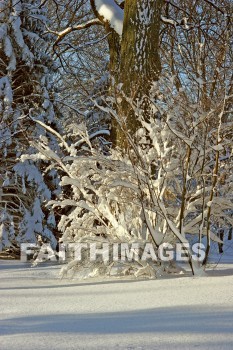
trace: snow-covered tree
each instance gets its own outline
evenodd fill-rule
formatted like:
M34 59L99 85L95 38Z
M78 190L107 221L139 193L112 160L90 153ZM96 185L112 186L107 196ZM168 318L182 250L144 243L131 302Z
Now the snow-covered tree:
M132 147L122 154L119 150L112 150L107 157L92 146L91 139L84 125L77 125L77 133L78 141L70 147L64 146L70 155L62 159L58 157L56 160L63 173L61 184L68 196L49 202L53 209L60 208L64 211L58 226L62 233L61 243L85 243L89 242L114 243L153 242L156 250L161 243L169 243L173 245L178 242L185 244L192 242L205 243L207 247L206 254L207 259L211 241L222 243L216 226L232 225L232 165L229 161L231 157L229 127L233 123L223 124L223 112L229 99L228 95L209 112L197 104L188 104L183 91L174 95L174 79L167 77L154 84L152 96L156 93L158 97L154 105L154 112L158 117L148 120L134 101L130 104L142 125L134 139L129 131L124 132L127 143ZM87 259L81 262L73 260L63 269L64 273L78 271L84 269L91 276L103 273L110 273L114 266L122 273L132 274L136 276L157 276L164 272L170 271L170 267L165 265L159 260L155 262L134 262L120 266L112 261L108 264L92 263ZM194 274L199 273L200 267L192 257L191 251L187 247L186 254ZM43 143L37 149L48 159L54 159ZM98 107L118 119L115 110L105 106ZM213 115L217 120L216 124L209 123ZM228 178L222 176L227 172Z
M54 215L44 208L46 203L61 216L58 228L62 232L61 243L94 241L105 242L153 242L156 250L161 242L187 243L189 239L206 243L206 263L212 239L222 245L218 230L232 225L232 169L230 144L232 136L231 108L232 104L232 76L230 70L232 54L229 44L231 27L229 0L212 2L205 0L194 4L190 1L134 0L73 0L53 8L54 0L42 2L38 1L2 3L0 40L2 45L0 67L3 76L0 81L2 150L1 205L1 229L2 245L7 246L16 237L18 241L35 241L37 236L47 237L55 244L50 228L55 225ZM164 264L158 263L135 263L122 267L124 273L153 276L160 274ZM54 102L64 115L65 136L56 131ZM54 37L53 56L60 68L53 80L53 63L51 59L49 40ZM109 130L99 124L111 120L112 150L102 136L109 134ZM112 265L93 264L91 273L110 272ZM61 172L63 193L58 196L57 168ZM185 250L194 274L198 265L193 261L190 250ZM47 4L52 20L49 24L43 11ZM73 270L80 265L73 260L64 271ZM107 73L106 57L106 41L109 48L109 64ZM58 88L58 95L53 95L53 81ZM92 141L102 137L102 147Z
M33 143L37 143L39 139L43 139L54 152L59 152L59 146L55 137L41 125L53 126L56 130L56 120L53 102L53 73L55 66L51 58L49 36L44 34L48 21L46 15L46 9L42 6L40 1L31 1L6 0L0 2L0 148L1 152L0 160L0 250L13 244L17 245L21 242L36 242L38 235L51 242L54 247L56 242L53 232L55 227L54 214L47 211L44 206L46 200L51 199L59 190L59 181L56 171L38 155Z
M75 36L85 40L87 32L94 32L97 26L98 32L103 33L103 28L107 36L107 40L109 48L109 71L112 79L111 88L113 94L118 93L118 86L121 85L121 95L116 106L117 112L125 121L125 126L134 134L140 124L126 99L130 98L143 105L144 113L150 115L150 102L148 98L151 83L158 79L161 69L167 71L172 75L176 74L176 88L186 87L192 96L191 86L199 83L199 98L210 108L210 102L217 90L221 90L220 85L225 74L226 79L230 79L229 72L226 78L226 61L230 70L229 52L231 25L231 1L227 0L211 2L206 0L194 3L190 1L181 1L177 3L170 1L158 0L154 1L148 0L133 1L129 0L122 1L110 0L90 0L91 8L95 17L80 16L83 12L84 5L82 0L75 0L73 22L61 30L53 31L57 36L56 43L61 52L68 46L67 41ZM124 146L120 140L124 137L120 128L113 119L111 137L114 145ZM77 57L77 67L81 66L83 61ZM88 40L81 45L88 48ZM205 81L205 85L200 84Z
M77 242L97 239L110 242L136 239L144 241L149 238L156 246L163 241L186 243L189 236L207 244L205 263L208 257L211 239L221 244L218 228L232 225L232 169L230 144L232 124L230 120L232 101L232 77L229 70L232 54L229 48L230 20L229 1L215 3L207 1L193 3L182 1L178 4L168 1L136 1L92 0L90 3L95 17L58 31L48 30L57 36L55 45L62 48L69 35L98 25L106 30L109 47L109 86L107 99L100 90L99 96L91 97L91 103L103 113L112 118L112 140L116 148L104 156L91 143L92 136L83 124L76 125L76 142L65 148L71 156L56 160L64 173L62 185L68 194L65 198L50 202L54 208L63 208L63 213L59 225L63 242ZM142 266L129 267L136 275L157 273L158 265ZM43 144L37 147L47 159L53 159ZM196 268L187 249L190 264L194 273ZM78 262L71 262L70 268L79 267Z

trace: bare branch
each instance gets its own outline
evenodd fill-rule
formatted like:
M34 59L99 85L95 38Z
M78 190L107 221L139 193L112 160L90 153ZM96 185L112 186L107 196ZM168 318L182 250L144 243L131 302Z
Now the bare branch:
M225 12L223 10L211 1L209 0L203 0L213 7L218 11L222 13L224 16Z
M90 27L94 25L103 25L103 23L98 19L96 18L81 24L74 26L67 27L67 28L60 32L57 32L47 28L48 32L49 32L58 36L53 46L56 46L65 36L74 31L82 30Z

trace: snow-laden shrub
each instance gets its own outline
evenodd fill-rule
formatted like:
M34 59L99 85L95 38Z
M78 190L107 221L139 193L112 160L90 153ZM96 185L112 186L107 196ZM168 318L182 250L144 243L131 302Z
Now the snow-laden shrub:
M77 126L76 134L77 142L70 147L63 142L67 155L64 159L54 155L46 144L37 145L41 154L57 163L64 173L61 183L63 195L55 201L49 201L52 208L61 208L62 214L58 227L62 234L61 243L98 241L114 243L127 242L153 242L155 249L164 242L173 244L177 242L188 243L187 237L193 235L196 241L202 242L203 238L207 237L206 259L211 240L222 243L215 231L216 224L232 226L232 168L230 144L232 123L224 119L223 113L227 97L207 113L197 104L188 104L182 93L174 95L173 81L163 80L155 84L151 92L156 99L151 98L151 118L144 121L139 107L131 105L141 123L141 127L134 136L127 131L124 118L120 117L112 107L99 106L99 108L117 120L124 133L127 145L125 149L112 149L107 157L93 147L84 124ZM73 260L63 269L64 273L78 271L88 266L88 274L95 275L102 273L111 273L114 263L109 265L80 262ZM155 263L147 262L141 264L133 261L123 272L128 274L154 276L163 270L163 264L159 261ZM191 257L191 250L185 250L194 274L200 267Z
M55 225L54 220L51 220L51 216L44 206L45 201L52 199L59 189L59 181L56 171L50 168L47 160L37 154L36 148L30 145L30 141L42 138L47 142L50 148L57 152L59 151L59 146L55 137L34 120L40 121L56 128L56 120L52 94L53 90L52 75L55 67L49 52L49 36L44 34L47 21L46 12L40 1L28 1L24 2L19 0L7 1L3 0L0 4L0 251L12 245L17 245L21 242L36 242L38 234L50 241L52 245L56 246L56 240L53 233ZM31 154L31 159L19 159L24 154Z

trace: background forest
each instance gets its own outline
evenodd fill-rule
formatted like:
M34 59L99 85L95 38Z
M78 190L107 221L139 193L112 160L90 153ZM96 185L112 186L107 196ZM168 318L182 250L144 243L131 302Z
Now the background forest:
M18 255L20 243L49 242L54 250L59 243L98 241L100 245L105 242L153 242L155 249L164 242L174 243L201 242L205 243L205 266L212 246L218 245L219 254L227 250L231 242L233 221L232 104L233 85L232 62L232 0L155 0L72 0L68 1L52 0L1 0L0 6L0 250L13 255ZM125 274L155 276L162 263L134 263L123 267ZM100 263L89 266L89 274L108 274L113 266ZM73 272L87 266L88 262L78 263L72 260L63 270ZM202 267L194 264L188 248L186 252L193 274Z

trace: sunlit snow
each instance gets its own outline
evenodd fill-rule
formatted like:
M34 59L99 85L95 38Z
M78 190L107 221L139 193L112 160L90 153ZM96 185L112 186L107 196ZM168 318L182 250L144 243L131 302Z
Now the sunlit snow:
M114 1L115 0L95 0L95 2L96 8L99 14L104 17L105 21L108 21L112 29L113 28L120 36L122 35L123 25L124 12L123 11Z

